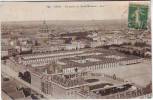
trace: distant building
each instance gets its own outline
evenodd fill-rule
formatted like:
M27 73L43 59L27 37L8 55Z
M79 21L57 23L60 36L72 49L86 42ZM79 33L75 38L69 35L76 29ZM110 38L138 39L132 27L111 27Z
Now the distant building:
M50 32L49 27L46 22L47 21L43 21L43 24L38 31L38 33L37 33L35 38L42 40L40 39L46 39L53 38L55 36Z
M54 44L55 45L47 46L33 46L32 49L32 53L47 53L55 51L59 51L62 50L62 46Z
M97 32L92 32L91 34L87 35L87 37L92 38L93 41L95 41L99 39L98 34Z
M43 24L40 29L39 32L43 34L48 34L49 32L49 28L47 24L46 25L46 21L43 21Z
M78 50L82 48L86 48L85 47L86 44L84 42L77 40L79 41L73 41L69 44L65 44L65 50Z

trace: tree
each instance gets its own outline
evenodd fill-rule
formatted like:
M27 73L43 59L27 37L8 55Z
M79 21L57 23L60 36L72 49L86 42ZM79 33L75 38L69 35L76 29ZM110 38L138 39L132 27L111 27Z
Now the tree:
M31 95L31 89L29 88L23 88L23 92L25 96L26 97Z
M18 78L19 77L22 79L24 79L24 76L22 72L19 72L18 74Z
M29 71L25 71L27 72L24 72L24 79L26 82L31 83L31 75Z

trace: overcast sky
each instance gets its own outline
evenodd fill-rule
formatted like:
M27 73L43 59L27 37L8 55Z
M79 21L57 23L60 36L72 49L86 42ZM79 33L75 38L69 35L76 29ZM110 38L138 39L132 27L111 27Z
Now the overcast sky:
M128 15L128 9L129 1L113 1L115 2L109 1L106 1L102 2L70 2L72 3L65 2L67 3L61 2L56 3L50 2L33 2L35 3L29 2L22 2L0 3L0 17L1 21L21 21L40 20L99 20L122 19L127 19ZM100 7L80 7L76 8L77 5L78 6L80 5L87 5L94 6L96 5ZM73 6L75 6L76 7L67 8L63 7L66 5ZM56 5L57 6L61 6L61 8L57 8L53 7ZM147 1L145 2L138 2L141 3L150 3Z

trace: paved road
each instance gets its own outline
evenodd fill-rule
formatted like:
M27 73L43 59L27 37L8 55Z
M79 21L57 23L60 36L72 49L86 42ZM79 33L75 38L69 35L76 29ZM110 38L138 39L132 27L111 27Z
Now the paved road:
M30 88L34 91L35 91L40 94L41 94L46 98L52 98L48 95L47 95L40 91L40 89L34 87L30 84L26 82L19 78L17 73L7 66L8 65L1 64L1 67L2 73L6 74L11 77L18 81L22 84Z

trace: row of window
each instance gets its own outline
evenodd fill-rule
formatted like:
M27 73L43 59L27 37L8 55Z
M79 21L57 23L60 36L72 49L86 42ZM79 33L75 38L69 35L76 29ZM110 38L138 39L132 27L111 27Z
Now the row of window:
M80 51L76 51L74 52L68 52L55 54L51 54L37 55L24 57L22 58L26 59L35 58L44 57L48 57L57 56L61 56L65 55L65 56L69 54L79 54L84 52Z
M42 92L44 92L46 94L52 94L53 90L53 85L52 87L51 83L46 82L42 82L41 84Z
M119 65L119 63L109 63L105 64L100 64L86 67L85 66L86 70L95 70L105 68L110 68L115 67ZM74 72L74 68L75 70L74 66L73 68L68 68L63 70L64 72L65 73Z
M96 70L106 68L110 68L114 67L119 66L119 63L109 63L105 64L100 64L92 66L90 66L86 67L86 70ZM120 63L125 64L131 64L136 63L141 61L137 59L133 60L129 60L120 62ZM74 72L74 68L75 67L71 68L64 69L64 73Z

